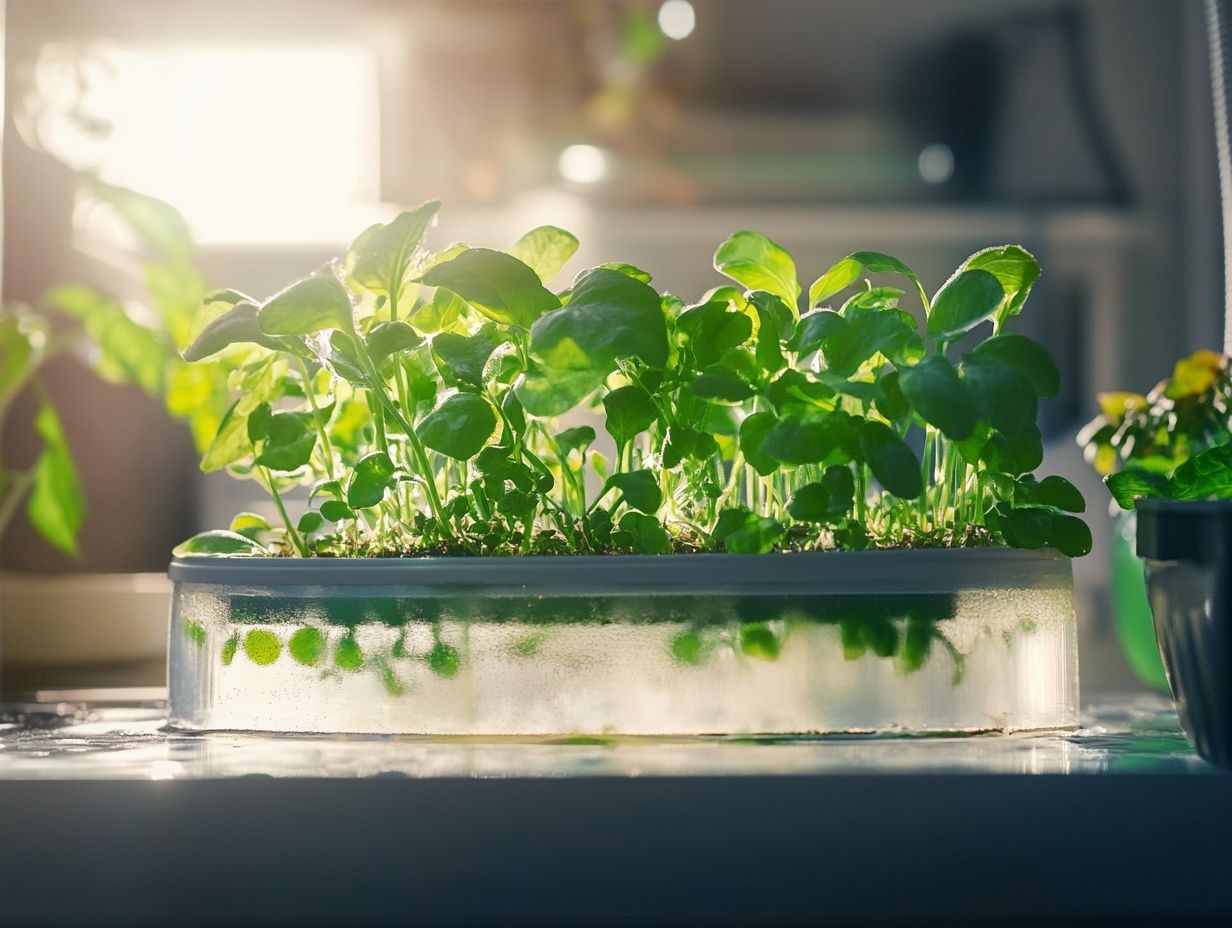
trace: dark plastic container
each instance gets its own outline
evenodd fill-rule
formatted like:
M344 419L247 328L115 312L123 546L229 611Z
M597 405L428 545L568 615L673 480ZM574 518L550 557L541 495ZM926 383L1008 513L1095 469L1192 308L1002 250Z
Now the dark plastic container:
M1158 642L1181 722L1199 755L1220 766L1232 766L1232 501L1178 501L1143 499L1138 501L1137 553L1145 559L1147 586Z

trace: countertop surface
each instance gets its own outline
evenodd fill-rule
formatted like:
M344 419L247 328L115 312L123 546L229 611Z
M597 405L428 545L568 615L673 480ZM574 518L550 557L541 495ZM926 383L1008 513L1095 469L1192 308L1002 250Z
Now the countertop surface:
M0 707L0 780L189 780L253 775L306 778L395 776L417 778L639 777L952 773L983 774L1085 774L1130 772L1179 775L1215 773L1189 748L1168 700L1150 695L1110 697L1088 707L1079 730L1003 736L904 738L868 737L784 738L574 738L522 740L435 739L402 737L267 736L241 733L181 734L165 731L162 708L153 693L114 691L121 699L99 692L48 691L38 703Z
M1146 695L1094 701L1077 731L973 738L639 739L539 742L171 734L163 731L159 705L61 693L51 702L8 707L0 721L0 925L337 924L446 925L747 925L1232 924L1232 776L1204 763L1188 748L1167 701Z

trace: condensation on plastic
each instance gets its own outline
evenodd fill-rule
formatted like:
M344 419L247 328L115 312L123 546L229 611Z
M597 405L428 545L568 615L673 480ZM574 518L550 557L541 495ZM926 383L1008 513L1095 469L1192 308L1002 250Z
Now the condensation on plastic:
M1077 657L1069 561L1051 552L967 549L737 556L729 555L343 560L185 558L174 562L169 661L170 724L181 729L479 736L655 735L1000 732L1073 727L1077 711Z

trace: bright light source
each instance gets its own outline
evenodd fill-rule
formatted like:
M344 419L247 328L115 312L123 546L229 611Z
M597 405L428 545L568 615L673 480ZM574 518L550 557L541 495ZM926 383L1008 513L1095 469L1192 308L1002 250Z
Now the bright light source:
M579 184L593 184L603 179L607 173L607 159L602 149L591 144L575 144L567 147L561 152L558 165L561 177L567 181Z
M918 157L918 170L923 180L930 184L939 185L947 182L952 178L955 165L952 149L946 144L938 142L924 146Z
M38 97L34 127L41 145L72 166L96 171L104 180L164 199L181 210L201 242L329 241L345 239L357 211L378 198L379 161L378 89L376 63L371 51L360 45L158 45L115 47L92 52L104 60L73 101L62 100L65 51L50 46L38 65L46 63L51 75L35 74ZM91 135L81 133L65 115L75 106L105 128Z
M696 23L696 16L694 8L688 0L666 0L659 9L658 16L658 24L664 35L673 40L681 40L687 37L694 31Z

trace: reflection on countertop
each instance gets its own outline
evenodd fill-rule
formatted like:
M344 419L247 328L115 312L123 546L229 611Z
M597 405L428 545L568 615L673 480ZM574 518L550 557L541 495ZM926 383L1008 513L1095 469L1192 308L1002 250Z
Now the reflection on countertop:
M36 703L0 707L0 779L88 779L121 780L198 779L256 776L307 778L397 777L481 778L630 777L951 773L994 774L1207 773L1215 770L1197 757L1186 742L1169 701L1151 694L1101 698L1086 708L1078 730L999 736L911 738L830 737L752 738L658 738L462 739L405 737L274 736L239 733L183 734L164 730L164 712L156 690L43 692Z

